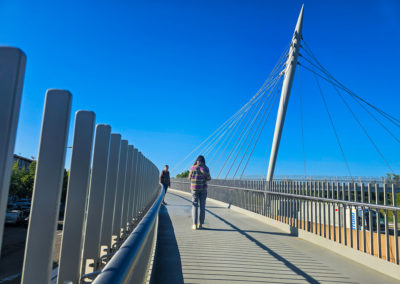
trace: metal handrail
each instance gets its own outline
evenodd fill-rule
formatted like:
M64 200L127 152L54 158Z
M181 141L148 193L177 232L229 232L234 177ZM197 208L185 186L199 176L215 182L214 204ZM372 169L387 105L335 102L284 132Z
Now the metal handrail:
M133 274L134 269L138 266L143 253L145 253L144 248L146 241L149 241L149 236L157 223L156 221L158 216L159 209L161 205L164 195L164 191L160 189L160 193L147 213L143 218L135 229L107 264L102 271L93 282L95 284L107 284L111 283L115 284L122 283L128 283ZM148 261L151 255L150 254L141 261ZM142 268L145 269L144 274L147 272L147 264ZM138 284L140 279L135 279Z
M400 209L397 199L399 189L393 184L384 184L380 187L375 184L369 184L357 183L347 184L316 182L311 183L295 181L291 183L278 181L267 182L254 181L246 182L240 181L214 180L208 184L209 197L264 216L289 225L294 228L315 234L341 244L399 265L399 219ZM185 180L171 179L172 186L184 191L190 191L189 182Z
M376 209L389 210L396 211L400 211L400 207L388 206L370 203L366 203L350 201L327 198L309 196L293 194L269 191L265 191L265 193L270 194L281 196L290 197L295 199L295 198L304 200L317 201L334 203L347 205L363 207L370 207Z
M361 202L349 201L330 198L316 197L297 194L293 194L266 190L260 190L250 189L238 187L219 185L213 184L209 186L231 189L234 189L246 191L250 192L263 193L271 194L275 195L301 199L304 200L316 201L336 203L340 204L356 206L364 207L367 206L375 209L388 210L396 211L400 211L400 207L391 206L375 204L371 203ZM174 180L174 182L184 184L189 184L189 182L180 181Z

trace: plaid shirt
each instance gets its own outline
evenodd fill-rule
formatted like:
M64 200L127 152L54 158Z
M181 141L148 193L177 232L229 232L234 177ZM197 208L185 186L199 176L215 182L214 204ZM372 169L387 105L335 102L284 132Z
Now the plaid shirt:
M192 166L190 169L191 173L189 177L191 184L190 188L192 189L190 190L203 190L207 189L207 181L211 179L208 167L204 165L199 165L201 166Z

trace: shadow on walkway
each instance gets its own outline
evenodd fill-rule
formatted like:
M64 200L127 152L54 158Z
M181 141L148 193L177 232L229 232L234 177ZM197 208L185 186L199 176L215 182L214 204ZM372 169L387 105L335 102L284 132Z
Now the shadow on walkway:
M305 280L309 283L321 283L318 281L310 275L305 272L291 262L286 259L253 237L246 232L242 230L225 219L221 217L213 212L207 209L206 210L207 212L215 217L229 226L235 231L236 231L244 236L249 240L254 243L259 247L275 258L275 259L283 264L295 273L305 278ZM184 197L177 195L175 196L177 196L190 202L192 202L190 200ZM286 235L290 235L288 234L283 234ZM211 230L213 229L208 229Z
M288 236L291 234L276 232L259 231L251 230L243 230L243 232L248 233L255 233L273 235L277 235ZM228 232L230 231L235 232L238 230L232 229L228 229L212 228L206 227L208 228L204 228L201 230L216 231L221 231ZM214 213L210 213L214 215L216 214Z
M154 268L152 272L152 283L156 284L159 283L174 283L179 284L184 283L183 278L182 271L182 267L179 249L177 243L173 225L170 218L167 208L163 205L160 209L159 217L157 249L155 259L155 264Z

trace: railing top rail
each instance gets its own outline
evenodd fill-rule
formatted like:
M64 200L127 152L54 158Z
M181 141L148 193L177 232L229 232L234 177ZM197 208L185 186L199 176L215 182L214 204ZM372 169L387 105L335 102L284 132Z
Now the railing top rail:
M296 181L328 181L333 182L331 181L338 182L373 182L380 183L391 182L387 177L380 176L382 177L364 176L352 176L354 177L346 176L312 176L290 175L282 175L280 176L274 176L273 181L287 181L291 180ZM263 176L245 176L240 180L249 180L266 181L266 178ZM237 179L227 178L226 180L239 180Z
M366 203L351 201L341 200L328 198L309 196L293 194L278 192L268 191L264 191L268 194L283 196L300 199L304 200L317 201L334 203L338 204L355 206L360 207L367 207L377 209L387 210L394 211L399 211L400 213L400 207L389 206L370 203Z
M158 214L164 195L164 191L162 189L151 207L135 229L108 263L94 281L93 284L123 283L127 283L129 280L133 271L134 267L137 262L144 243L150 232L152 225Z
M261 193L265 193L280 196L295 198L304 200L317 201L327 202L345 205L357 206L362 207L367 207L376 209L396 211L400 211L400 207L389 206L370 203L363 203L359 202L342 200L327 198L310 196L295 194L286 193L266 190L262 190L250 189L239 187L229 186L223 185L211 184L208 186L217 187L231 189L241 190L250 192ZM174 182L185 184L189 184L189 181L180 181L174 178Z
M396 182L385 182L387 183L364 181L347 181L325 180L274 180L270 183L280 183L285 182L291 184L316 184L320 183L324 184L328 183L329 184L334 184L343 185L341 184L350 185L354 185L352 184L367 186L369 185L374 186L376 185L380 190L384 184L389 187L395 186L396 192L400 192L400 184ZM264 180L243 180L221 179L209 181L209 185L217 185L221 186L220 181L228 184L231 183L236 184L242 182L246 183L247 182L263 182L262 184L269 183ZM190 182L185 178L170 178L178 182ZM249 189L241 187L239 188L245 189Z

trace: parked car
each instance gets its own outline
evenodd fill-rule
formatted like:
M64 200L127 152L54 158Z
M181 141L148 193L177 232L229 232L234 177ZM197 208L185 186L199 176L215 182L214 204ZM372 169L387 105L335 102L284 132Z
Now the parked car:
M31 204L27 202L17 202L15 205L17 210L19 210L23 212L25 218L30 212Z
M29 214L24 218L23 223L25 226L28 226L29 222Z
M11 210L6 213L6 224L11 224L16 225L20 224L23 220L23 212L19 210Z
M382 233L385 229L385 222L383 214L379 211L366 209L362 210L363 209L359 209L357 210L357 214L358 226L359 230L363 230L364 225L365 227L365 229L369 231L371 230L369 224L369 215L371 211L372 223L372 231L376 232L377 230L377 217L379 221L379 228ZM364 224L362 222L362 216L364 212Z
M20 208L24 207L25 208L29 208L31 207L31 203L26 201L19 201L15 203L16 206Z
M7 211L16 210L17 210L17 206L13 203L8 203L7 206Z

